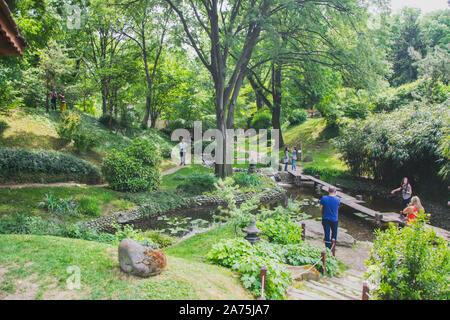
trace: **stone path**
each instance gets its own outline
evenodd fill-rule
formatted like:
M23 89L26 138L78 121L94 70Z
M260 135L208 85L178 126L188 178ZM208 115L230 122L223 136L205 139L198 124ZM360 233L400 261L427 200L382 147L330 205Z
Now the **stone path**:
M309 280L297 282L288 291L288 299L291 300L361 300L362 296L362 288L364 279L363 272L355 270L347 270L340 275L332 278L322 278L318 281L314 280Z

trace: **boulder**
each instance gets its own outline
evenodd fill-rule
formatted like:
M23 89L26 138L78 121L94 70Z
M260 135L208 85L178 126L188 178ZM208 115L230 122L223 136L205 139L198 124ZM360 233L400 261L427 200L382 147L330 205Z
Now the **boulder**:
M297 223L300 225L305 222L306 233L305 234L306 238L319 239L323 239L324 236L322 222L310 219L308 220L304 220ZM338 228L337 242L337 246L342 246L351 247L356 243L355 239L351 235L347 234L345 229L341 228Z
M313 162L313 158L309 155L305 157L304 156L303 162Z
M120 242L118 251L120 267L124 272L141 277L148 277L160 274L167 264L167 261L165 255L162 250L154 250L144 246L132 239L125 239Z

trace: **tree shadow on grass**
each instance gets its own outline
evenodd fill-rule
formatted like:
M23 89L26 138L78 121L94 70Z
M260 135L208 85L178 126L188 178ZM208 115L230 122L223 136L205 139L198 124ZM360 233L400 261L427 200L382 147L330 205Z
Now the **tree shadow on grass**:
M21 148L34 149L43 149L59 151L59 150L63 149L69 145L69 141L49 135L37 135L31 132L27 131L17 131L12 135L5 137L0 137L0 146L9 147Z

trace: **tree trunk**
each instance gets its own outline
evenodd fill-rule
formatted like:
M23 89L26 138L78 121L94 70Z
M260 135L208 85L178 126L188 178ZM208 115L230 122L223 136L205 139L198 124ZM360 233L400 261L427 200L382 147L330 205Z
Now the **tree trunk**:
M275 63L273 67L273 93L272 116L272 123L273 129L279 130L279 148L284 147L284 143L282 135L280 120L281 106L282 102L281 79L281 64Z

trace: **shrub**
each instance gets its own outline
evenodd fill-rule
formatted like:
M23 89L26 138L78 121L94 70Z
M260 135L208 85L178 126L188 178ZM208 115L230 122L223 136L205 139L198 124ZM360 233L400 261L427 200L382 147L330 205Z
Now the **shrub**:
M78 216L78 211L72 198L67 200L58 198L52 193L50 194L46 194L43 201L39 203L39 206L47 209L51 214L63 217L68 215L69 216Z
M297 244L302 242L302 227L291 221L289 217L281 215L275 218L266 219L265 221L257 223L258 228L262 230L264 235L268 238L269 241L278 244Z
M109 128L110 124L110 120L113 128L114 128L118 127L119 123L119 121L114 117L112 117L108 114L104 114L97 120L106 127Z
M354 122L343 129L341 135L335 140L334 144L340 151L344 160L348 165L354 174L371 176L377 180L392 183L415 171L415 179L420 179L425 189L438 190L435 186L439 183L438 173L445 165L447 161L441 147L447 133L450 117L448 105L422 105L403 107L390 113L377 114L370 116L364 121Z
M157 189L160 184L160 174L159 170L156 166L160 163L161 159L158 154L155 146L147 140L141 138L133 139L131 144L122 151L114 149L104 158L102 165L102 171L111 188L118 191L129 191L134 192Z
M250 174L243 172L237 172L233 174L233 179L236 185L238 185L241 187L246 187L255 186L257 187L262 185L262 182L259 177L255 174Z
M99 140L98 138L92 130L83 129L79 129L79 130L72 134L72 139L74 142L74 146L77 151L85 151L93 148L99 144Z
M44 150L36 151L29 151L24 149L0 148L0 180L7 181L28 181L37 182L74 181L93 184L100 182L100 172L98 168L87 161L67 154L51 151Z
M198 195L204 192L213 191L215 188L215 183L217 183L217 178L213 174L209 173L194 173L186 177L184 181L177 186L177 190L178 190L190 195Z
M7 128L9 127L7 123L4 121L0 119L0 138L3 134L5 130L6 131Z
M79 213L88 215L93 216L100 216L101 214L101 210L100 205L99 205L97 200L89 198L83 198L78 201L76 206L77 210Z
M256 113L253 118L250 124L250 127L256 130L264 129L268 129L271 128L272 124L272 117L270 113L270 112L265 111L261 111L257 113Z
M61 138L70 141L72 140L74 134L78 131L81 126L81 119L79 114L74 112L67 112L61 114L60 122L57 125L56 131Z
M308 116L308 113L303 109L295 109L289 114L288 119L289 122L291 126L295 125L299 125L303 123L307 120Z
M167 125L167 126L162 129L162 131L169 135L171 135L173 131L174 131L177 129L185 129L189 130L193 129L193 124L185 120L181 119L176 119L174 120L170 120Z
M368 267L366 275L372 287L371 294L374 299L391 300L404 300L408 299L421 300L448 300L450 296L450 280L448 276L450 272L450 249L446 241L442 238L437 236L434 230L425 225L425 215L419 215L418 219L406 227L401 229L392 225L385 231L377 231L370 257L366 263Z

